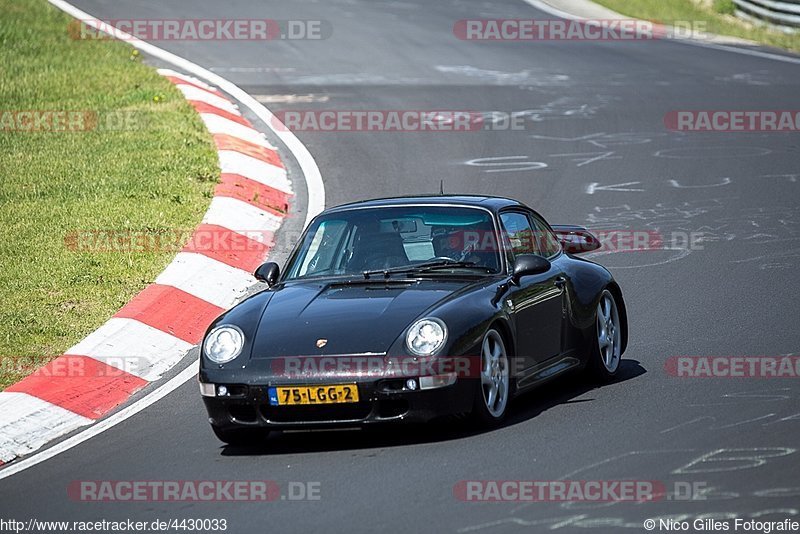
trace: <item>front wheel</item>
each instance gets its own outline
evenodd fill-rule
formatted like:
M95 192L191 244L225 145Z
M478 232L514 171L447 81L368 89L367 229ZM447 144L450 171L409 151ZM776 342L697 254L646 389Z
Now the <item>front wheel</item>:
M270 431L259 428L239 428L222 430L212 426L212 429L217 438L224 443L235 446L249 446L258 445L264 442Z
M477 422L486 426L496 425L505 417L509 400L510 389L509 361L502 336L495 329L489 329L485 335L481 347L481 363L480 378L474 400L473 415Z
M606 288L602 293L599 300L596 313L596 323L594 339L590 356L589 369L594 376L601 380L608 380L614 377L618 370L621 358L621 331L619 314L615 296Z

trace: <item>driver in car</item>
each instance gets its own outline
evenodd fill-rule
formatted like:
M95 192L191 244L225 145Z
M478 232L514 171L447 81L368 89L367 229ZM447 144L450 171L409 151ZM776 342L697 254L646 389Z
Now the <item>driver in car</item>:
M496 240L492 228L475 228L466 229L458 229L444 230L432 239L436 256L448 257L456 261L469 262L496 270Z

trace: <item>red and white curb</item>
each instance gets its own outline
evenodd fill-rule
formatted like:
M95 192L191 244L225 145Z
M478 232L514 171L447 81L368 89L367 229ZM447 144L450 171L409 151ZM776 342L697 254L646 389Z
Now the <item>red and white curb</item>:
M218 152L221 177L210 206L194 235L187 245L155 280L103 325L61 356L30 376L0 392L0 465L37 450L54 439L95 422L124 402L137 391L158 380L200 342L205 330L214 318L236 303L256 281L250 273L266 258L272 246L272 237L287 215L292 188L277 149L241 115L237 106L217 89L196 78L168 69L160 69L159 73L171 80L198 112L212 136ZM212 247L216 243L237 243L222 250Z

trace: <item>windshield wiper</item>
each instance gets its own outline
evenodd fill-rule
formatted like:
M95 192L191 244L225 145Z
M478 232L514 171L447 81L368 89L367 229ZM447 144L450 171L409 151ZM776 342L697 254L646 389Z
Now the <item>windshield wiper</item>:
M450 262L440 262L427 264L424 268L420 269L422 272L426 272L454 268L463 268L480 270L488 273L492 272L490 268L484 265L480 265L473 261L454 261Z
M488 267L479 265L471 261L443 260L438 260L414 265L407 265L399 267L372 270L363 272L364 277L368 279L370 276L383 274L387 279L390 274L400 273L429 272L443 269L458 268L478 269L487 273L492 271Z
M361 272L365 279L369 279L371 276L383 274L385 278L388 278L390 274L397 273L403 273L412 272L416 270L415 266L406 265L406 266L390 268L371 270Z

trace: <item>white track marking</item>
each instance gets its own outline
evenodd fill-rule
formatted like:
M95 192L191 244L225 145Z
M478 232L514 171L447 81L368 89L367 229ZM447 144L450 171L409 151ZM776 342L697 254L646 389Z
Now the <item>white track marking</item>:
M264 134L252 128L215 114L207 113L201 113L200 116L211 134L225 134L273 150L277 149L272 144L268 142Z
M672 179L668 181L672 187L676 188L685 189L706 188L724 186L731 184L732 181L730 177L723 177L721 182L716 183L712 184L696 185L684 185L680 184L677 180Z
M134 319L126 318L112 318L66 352L66 354L87 356L151 382L160 379L162 374L178 363L194 345Z
M675 39L673 42L702 47L756 57L773 60L796 64L800 64L800 58L735 47L691 39ZM533 7L554 16L570 20L584 20L586 18L563 11L540 0L521 0Z
M214 197L202 223L217 225L252 238L257 241L268 242L258 239L265 231L271 233L277 231L284 219L247 203L233 198L223 197Z
M227 99L213 94L209 92L187 84L176 84L175 87L179 89L183 94L186 100L203 102L216 108L236 115L240 115L238 108L231 102Z
M634 180L634 182L629 182L603 186L596 182L589 184L586 188L586 193L591 195L598 191L630 192L641 192L645 189L635 188L630 188L625 186L637 185L642 183Z
M177 254L175 259L156 279L154 283L173 286L224 309L228 309L244 294L245 290L236 288L247 288L256 283L255 279L246 271L232 267L201 254L181 252Z
M79 415L46 401L25 393L2 391L0 395L0 428L4 429L0 437L0 461L7 462L18 456L27 454L39 448L52 439L55 432L62 434L70 432L82 426L91 424L93 420ZM5 470L0 470L0 478L6 477Z
M94 424L88 428L73 436L29 457L18 461L0 470L0 479L6 478L25 470L68 450L115 426L160 400L192 378L197 375L197 361L195 361L177 375L143 398L114 414ZM61 418L53 422L59 425ZM0 396L5 395L1 391Z
M292 193L291 183L289 182L286 170L282 168L239 152L224 150L219 150L219 159L220 167L223 173L231 173L240 175L286 193Z

